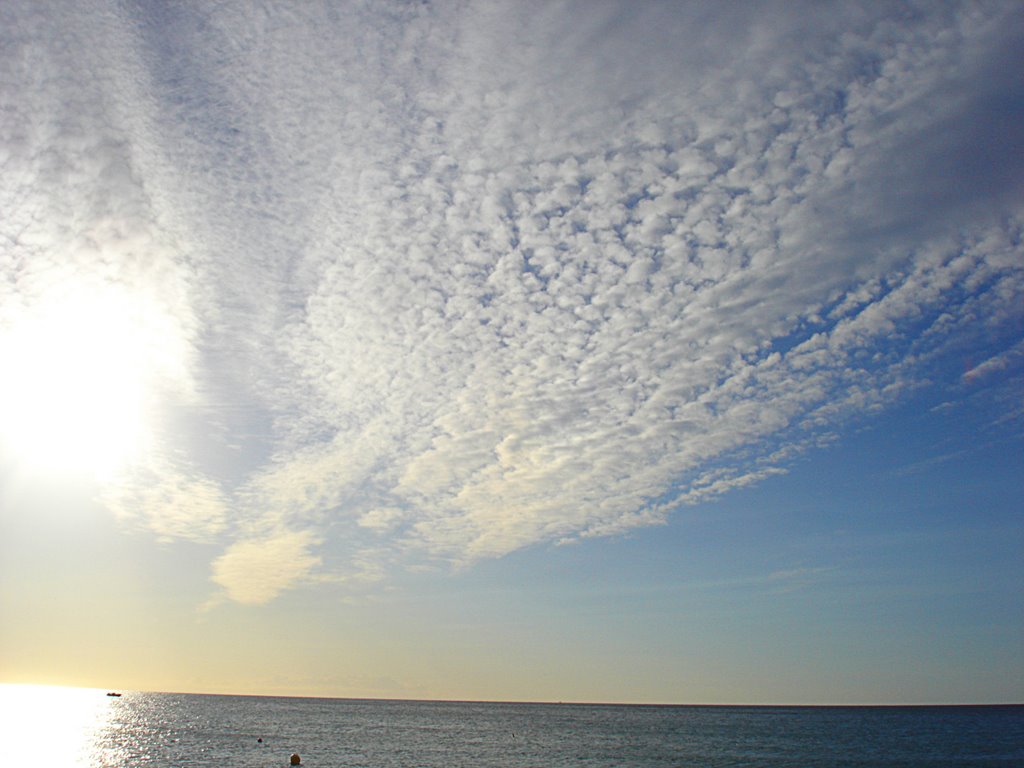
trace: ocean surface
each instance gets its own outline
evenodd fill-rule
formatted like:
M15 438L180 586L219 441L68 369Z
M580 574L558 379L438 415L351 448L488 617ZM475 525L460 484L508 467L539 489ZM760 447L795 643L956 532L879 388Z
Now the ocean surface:
M0 766L71 768L75 766L215 766L219 768L266 768L289 765L290 754L297 752L306 768L426 768L549 767L602 768L784 766L788 768L823 766L891 766L895 767L1024 766L1024 706L878 707L736 707L424 702L135 693L109 698L104 691L0 685Z

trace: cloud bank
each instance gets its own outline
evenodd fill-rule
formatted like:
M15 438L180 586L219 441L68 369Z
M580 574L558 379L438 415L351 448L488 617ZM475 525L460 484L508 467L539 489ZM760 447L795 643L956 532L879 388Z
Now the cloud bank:
M212 577L235 601L264 603L286 588L326 578L357 585L393 568L480 561L540 543L570 541L660 523L674 510L785 471L787 461L929 382L960 379L947 366L967 350L984 350L973 376L1019 369L1024 279L1021 239L1024 14L1013 4L802 5L633 4L593 3L287 4L217 9L9 4L3 12L3 168L2 323L12 328L52 284L95 277L144 295L179 351L162 369L158 445L110 497L115 507L162 535L224 542Z

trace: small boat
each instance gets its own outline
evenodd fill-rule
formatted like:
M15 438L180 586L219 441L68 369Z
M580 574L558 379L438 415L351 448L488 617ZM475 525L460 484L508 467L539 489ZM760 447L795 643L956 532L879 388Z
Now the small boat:
M106 696L111 697L121 697L122 695L121 693L115 692L108 692L107 691Z

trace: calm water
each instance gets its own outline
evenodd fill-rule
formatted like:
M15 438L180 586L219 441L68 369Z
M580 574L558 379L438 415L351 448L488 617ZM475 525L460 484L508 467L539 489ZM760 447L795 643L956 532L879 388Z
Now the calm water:
M847 708L564 705L403 702L129 693L114 699L99 691L0 686L0 766L216 766L220 768L264 768L287 765L291 752L298 752L306 768L416 768L557 767L796 766L1024 766L1024 707L937 707Z

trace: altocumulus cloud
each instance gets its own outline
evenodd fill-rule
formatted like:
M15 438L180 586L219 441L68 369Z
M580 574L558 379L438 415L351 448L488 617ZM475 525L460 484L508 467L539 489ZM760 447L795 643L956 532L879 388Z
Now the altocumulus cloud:
M397 567L443 562L465 565L541 542L569 541L662 522L673 510L783 471L791 457L829 439L850 418L884 408L937 374L950 353L984 342L992 369L1018 366L1024 263L1020 246L1024 13L1017 4L817 4L452 3L312 4L274 2L225 8L5 3L2 21L3 179L2 300L30 304L48 281L96 275L152 297L184 351L165 395L161 447L137 476L158 491L117 489L118 507L162 535L223 542L212 576L232 600L263 603L290 586L326 579L365 584Z

